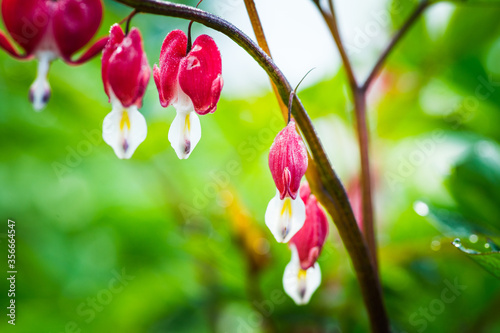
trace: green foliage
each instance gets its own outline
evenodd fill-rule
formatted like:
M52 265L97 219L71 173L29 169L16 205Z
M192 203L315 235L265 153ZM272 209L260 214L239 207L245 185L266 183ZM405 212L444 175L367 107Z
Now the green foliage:
M19 272L17 300L20 332L69 332L73 321L82 332L224 332L264 332L267 321L259 321L259 310L281 332L367 332L366 313L352 269L333 224L320 260L323 282L308 306L298 307L282 292L282 274L291 254L285 245L275 243L264 224L264 211L275 190L267 165L267 153L274 137L284 124L272 93L241 98L224 95L215 114L202 117L203 137L188 161L178 161L166 138L175 111L160 107L154 83L150 82L142 110L148 122L148 137L129 161L118 160L101 138L102 119L111 110L100 81L100 59L72 68L57 60L51 68L52 99L44 112L34 113L26 97L35 72L35 62L18 62L0 52L0 223L0 247L5 248L6 219L16 220ZM499 9L470 7L454 10L448 25L440 33L432 35L425 18L420 19L391 56L385 71L370 93L369 109L382 283L391 321L396 332L416 332L421 327L410 319L423 320L418 309L428 307L454 279L468 287L428 323L427 332L499 332L497 313L500 282L470 262L467 256L498 277L498 253L493 246L500 224L500 165L498 158L500 112L499 73L495 58L500 40ZM352 105L344 92L346 85L343 72L298 93L314 122L331 160L346 185L351 184L358 169L358 157L352 120ZM141 28L150 64L157 63L161 41L171 29L188 27L184 20L138 15L132 22ZM249 273L248 253L234 224L243 218L235 212L242 212L259 246L255 245L262 271L256 278ZM112 299L97 310L86 304L89 298L105 297L110 282L124 271L130 278L119 292L111 292ZM129 9L107 0L106 19L98 34L104 35L111 24L131 13ZM416 2L399 1L404 10L393 18L392 26L397 27ZM422 216L415 212L416 202L426 202L430 214ZM7 280L0 282L0 302L5 305ZM455 250L452 241L460 236L464 254ZM0 330L4 332L5 320L0 321Z
M497 148L486 142L481 142L476 147L476 149L468 153L463 160L458 162L447 181L448 187L451 194L455 199L461 210L467 219L473 221L478 225L496 232L500 234L500 204L500 169L498 168L500 160L500 155Z

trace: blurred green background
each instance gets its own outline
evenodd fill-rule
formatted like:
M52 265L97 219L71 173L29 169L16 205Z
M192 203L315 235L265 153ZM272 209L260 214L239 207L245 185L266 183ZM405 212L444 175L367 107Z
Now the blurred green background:
M70 67L58 60L51 66L50 79L53 95L46 110L35 114L26 96L35 74L36 62L19 62L1 52L0 63L0 245L6 255L8 217L17 221L17 327L9 327L4 313L8 300L6 279L0 279L0 301L3 309L0 330L27 332L316 332L368 332L367 318L351 265L332 222L330 234L319 261L324 279L308 306L298 307L283 293L282 274L291 254L285 245L275 243L264 223L264 211L275 190L267 165L267 152L275 135L284 125L272 93L236 99L225 93L215 114L202 117L202 139L188 160L178 160L166 137L175 112L160 107L155 85L151 80L142 109L148 124L148 137L130 160L119 160L101 138L102 119L111 110L100 81L100 58L78 67ZM451 11L447 27L436 34L427 17L420 19L391 57L385 70L370 92L369 105L382 283L394 332L500 332L500 282L451 244L456 237L488 253L486 235L493 239L500 228L500 29L500 8L464 6ZM335 167L355 201L359 156L354 139L352 105L347 98L343 71L299 92ZM157 63L162 39L171 30L188 26L184 20L138 15L132 23L141 29L150 64ZM106 0L106 14L99 35L105 35L111 24L124 18L131 10ZM388 31L398 27L416 3L398 2L401 10L392 16ZM450 284L463 286L450 295ZM0 260L2 271L6 272L6 258ZM195 24L195 34L207 31ZM365 53L355 55L357 65Z

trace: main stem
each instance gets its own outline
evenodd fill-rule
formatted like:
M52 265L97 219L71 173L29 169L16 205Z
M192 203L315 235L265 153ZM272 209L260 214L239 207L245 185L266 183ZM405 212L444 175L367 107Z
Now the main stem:
M366 116L366 97L369 87L378 75L387 59L396 46L424 11L428 7L432 4L429 0L421 0L399 30L398 30L382 53L366 79L362 84L358 84L355 77L352 66L348 57L341 39L337 23L333 1L329 0L329 5L330 13L325 10L321 5L319 0L312 0L315 4L326 22L337 46L347 75L354 101L356 120L356 127L360 150L361 177L362 197L362 211L363 221L362 223L363 233L367 242L375 269L378 270L377 249L374 221L372 186L369 153L369 134Z
M299 99L295 96L292 106L292 113L309 147L313 158L314 164L308 168L308 179L313 180L311 186L318 199L324 206L332 217L336 225L340 236L352 261L369 317L373 333L384 333L389 332L389 323L382 297L382 293L378 277L372 264L367 246L356 222L344 188L338 177L332 168L313 126L312 122ZM114 0L146 13L181 18L198 22L225 34L244 49L267 73L276 86L283 103L286 104L293 89L283 74L268 55L246 35L232 24L212 14L188 6L155 0Z
M430 4L429 0L421 0L420 2L391 40L380 56L367 78L361 86L357 86L353 91L354 92L357 132L360 145L361 177L363 210L363 231L369 247L375 267L378 271L377 246L375 232L373 206L372 185L369 155L369 134L366 117L366 97L369 87L380 72L385 62L397 44L398 44L424 11Z
M357 89L353 92L354 96L357 134L358 138L361 170L362 210L362 231L367 242L375 269L378 271L377 246L375 228L373 206L372 183L369 149L369 132L367 123L366 108L366 93L359 89Z

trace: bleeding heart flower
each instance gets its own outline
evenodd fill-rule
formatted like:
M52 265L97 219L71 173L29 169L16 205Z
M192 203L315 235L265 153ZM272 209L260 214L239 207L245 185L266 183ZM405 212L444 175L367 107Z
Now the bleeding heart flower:
M197 114L202 115L215 112L223 86L221 57L217 46L211 37L204 35L199 36L194 43L191 50L187 50L188 46L188 38L182 30L174 30L166 36L162 46L159 62L159 67L154 65L154 78L159 94L160 102L163 107L174 106L177 114L169 130L168 139L180 159L187 159L201 138L201 126Z
M320 269L317 260L320 254L328 233L328 223L326 215L314 195L311 194L309 186L306 182L301 188L300 193L301 198L306 205L306 219L303 227L294 235L290 241L290 247L292 251L292 259L285 270L285 274L283 280L285 292L299 305L308 303L311 296L320 285L321 277Z
M313 266L320 254L328 233L328 221L324 211L319 204L315 196L311 194L309 184L305 181L300 190L300 195L306 207L306 219L302 228L294 235L290 241L290 244L294 244L297 249L302 270L306 270Z
M266 210L265 219L266 224L273 234L278 242L287 243L302 227L306 218L304 201L297 197L301 180L307 170L308 162L307 150L301 138L296 131L295 121L292 119L289 123L276 137L271 147L269 157L269 165L277 190L276 196L270 202Z
M142 44L142 38L139 31L134 27L126 37L120 25L116 24L111 27L109 40L103 51L102 60L102 77L105 91L113 107L111 112L105 117L103 125L103 137L105 142L113 148L117 156L121 159L127 159L131 157L139 144L145 140L147 133L147 126L144 117L138 110L142 105L142 101L150 76L150 68Z
M26 53L20 54L6 36L0 30L0 47L14 57L21 59L30 59L34 57L38 60L38 68L37 77L31 87L29 97L36 111L44 108L50 97L50 87L47 80L50 63L57 58L61 58L66 62L74 65L84 63L99 53L107 42L107 37L99 40L92 46L78 59L72 61L71 56L89 42L97 31L101 23L103 10L101 0L3 0L1 7L2 16L7 30L11 36L21 47Z
M291 245L292 256L291 260L285 269L283 279L283 284L285 292L292 298L297 305L303 305L308 303L312 295L321 283L321 271L318 262L306 270L301 269L301 267L298 252L295 245Z

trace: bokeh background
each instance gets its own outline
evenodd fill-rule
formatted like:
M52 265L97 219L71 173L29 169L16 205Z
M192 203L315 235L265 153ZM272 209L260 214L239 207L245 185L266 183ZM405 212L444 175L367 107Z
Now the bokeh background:
M218 41L222 54L226 86L216 114L201 117L203 138L188 160L178 160L166 137L175 112L160 107L156 90L151 80L142 109L148 124L148 137L129 161L119 160L101 138L102 119L111 110L101 84L99 58L75 68L56 60L49 73L53 96L44 112L34 112L26 96L36 71L36 62L19 62L0 52L0 239L2 271L6 272L7 218L17 221L17 319L15 328L6 324L7 282L0 278L1 331L36 332L215 332L227 333L278 332L368 332L367 318L351 265L333 224L320 260L324 280L308 306L297 307L282 291L282 274L291 254L286 245L276 243L264 223L264 211L275 190L267 165L267 153L274 137L284 124L264 72L228 38L195 24L194 34L209 33ZM383 290L394 332L499 332L500 281L451 244L455 238L481 252L496 250L492 238L500 227L500 24L500 2L490 1L486 6L440 3L428 10L398 47L370 92L369 104L379 244ZM335 168L343 180L355 207L359 203L358 154L354 133L352 106L336 51L323 23L309 0L256 1L276 61L294 84L312 67L317 67L299 92ZM336 1L343 36L359 77L363 78L394 30L399 27L417 2L400 0L394 1ZM141 29L150 64L157 63L163 37L174 28L187 29L185 20L138 14L132 23ZM202 7L232 21L252 35L242 0L206 0ZM108 0L100 35L131 12L128 8ZM450 284L461 286L451 295Z

